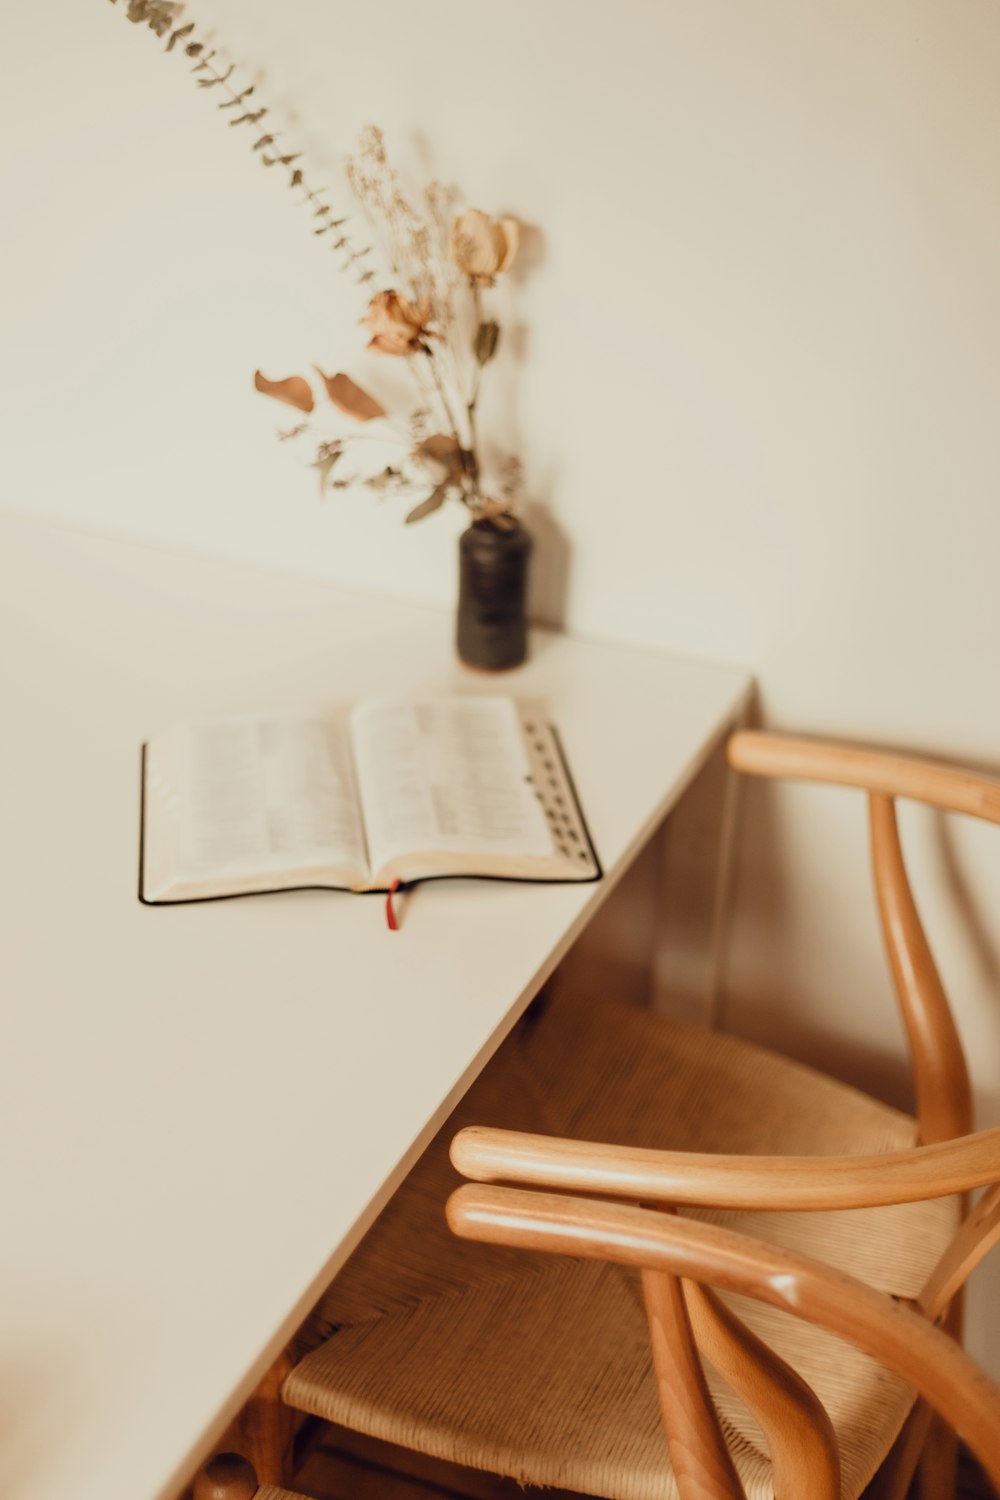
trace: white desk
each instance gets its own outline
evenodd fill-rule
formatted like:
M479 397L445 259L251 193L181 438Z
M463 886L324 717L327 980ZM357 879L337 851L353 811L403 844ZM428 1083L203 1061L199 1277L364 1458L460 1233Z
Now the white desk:
M174 909L144 909L136 899L139 741L172 720L315 708L379 691L497 691L496 681L462 671L453 658L448 613L10 518L0 519L0 785L3 1041L0 1063L0 1489L5 1500L168 1500L217 1436L471 1078L489 1056L743 705L749 682L741 672L541 634L528 667L501 679L502 690L544 701L558 726L607 877L599 885L549 888L453 881L421 888L405 899L401 933L388 934L380 900L310 892Z

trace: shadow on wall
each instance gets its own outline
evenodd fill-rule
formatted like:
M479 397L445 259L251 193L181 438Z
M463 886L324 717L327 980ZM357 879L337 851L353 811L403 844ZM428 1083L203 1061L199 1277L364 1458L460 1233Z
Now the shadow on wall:
M825 1074L849 1084L874 1098L906 1113L913 1113L914 1101L907 1060L893 1053L860 1043L857 1039L824 1030L810 1021L807 1001L802 1002L803 1016L790 1015L787 1006L762 993L747 989L741 993L740 1010L754 1013L753 1028L740 1025L731 1028L736 1034L755 1039ZM773 1040L778 1034L783 1038L779 1046Z
M785 784L747 778L743 782L736 872L723 997L725 1027L837 1077L909 1113L914 1107L910 1069L895 993L880 934L867 850L868 821L863 793L815 787L803 788L803 796L818 800L815 813L788 800L800 793ZM1000 999L1000 959L995 912L978 890L960 853L954 817L927 808L939 884L936 895L923 895L928 872L918 882L916 864L908 860L918 911L928 919L928 935L970 1064L975 1034L982 1026L970 1012L972 998L949 979L946 947L936 950L929 921L946 893L958 928L957 941L972 958L978 993ZM858 1033L860 988L899 1035L898 1047ZM845 798L843 816L857 819L844 845L827 843L819 798ZM978 1077L973 1066L977 1123L981 1126L1000 1118L1000 1088ZM805 847L811 848L810 863L824 859L837 865L850 844L851 865L833 869L830 883L814 882L805 869L800 890L795 867ZM803 956L819 940L813 978L803 976ZM940 750L914 748L915 752L943 760ZM997 766L979 765L984 774L998 775ZM839 924L840 939L830 937L831 924ZM797 824L797 837L791 838L790 823ZM841 1018L838 992L846 1008ZM903 829L904 859L908 837Z
M965 936L980 972L984 985L989 986L1000 998L1000 952L990 930L990 926L975 895L971 884L962 868L958 857L953 826L945 813L935 812L934 817L934 834L943 876L965 930ZM997 775L997 770L993 766L987 774Z
M528 612L531 622L557 629L564 627L566 618L570 554L569 537L545 503L536 501L524 504L523 521L533 538L534 544L530 567Z
M742 781L737 858L721 1005L722 1027L820 1070L909 1113L914 1105L908 1060L905 1053L860 1038L832 1000L840 985L857 985L860 966L874 1005L884 1004L887 1020L894 1015L894 998L887 966L864 961L865 942L852 954L853 932L843 933L843 979L820 968L811 989L801 978L804 915L802 893L798 892L786 816L785 787L769 781L746 778ZM858 908L845 907L835 918L848 924L857 919ZM867 879L863 847L858 848L857 882ZM877 920L873 895L870 908L873 927Z
M528 615L533 623L555 629L566 627L570 554L569 536L556 519L551 503L554 488L552 477L544 479L534 471L527 481L528 497L522 506L522 519L534 542L529 581ZM512 424L510 435L513 451L520 454L524 447L519 417L522 402L521 371L529 355L531 329L520 317L512 317L503 324L503 351L508 358L500 360L492 376L498 387L495 398L503 405ZM546 237L538 226L519 218L519 244L517 256L507 276L515 290L527 282L547 259Z

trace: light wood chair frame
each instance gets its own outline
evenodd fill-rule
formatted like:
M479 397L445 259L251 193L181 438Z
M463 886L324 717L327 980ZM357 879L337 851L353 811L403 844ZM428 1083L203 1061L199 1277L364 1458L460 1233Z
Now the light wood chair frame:
M898 796L1000 823L1000 780L927 759L817 740L741 730L728 743L729 764L744 774L819 782L864 789L868 794L872 865L881 927L911 1057L919 1142L913 1149L867 1157L721 1156L628 1148L473 1127L457 1134L451 1156L458 1171L478 1184L459 1188L448 1203L449 1222L457 1235L482 1241L612 1261L641 1269L664 1431L683 1500L745 1500L703 1376L699 1349L754 1412L769 1440L776 1500L839 1500L839 1452L831 1424L815 1393L720 1302L714 1289L740 1292L808 1319L851 1341L905 1380L921 1398L867 1494L873 1500L902 1500L919 1461L923 1496L937 1500L954 1493L954 1430L963 1436L1000 1489L1000 1388L960 1349L960 1292L968 1276L1000 1238L1000 1128L972 1134L971 1088L959 1035L917 911L903 861L895 805ZM676 1207L810 1211L870 1207L985 1190L910 1306L816 1261L733 1231L675 1215Z

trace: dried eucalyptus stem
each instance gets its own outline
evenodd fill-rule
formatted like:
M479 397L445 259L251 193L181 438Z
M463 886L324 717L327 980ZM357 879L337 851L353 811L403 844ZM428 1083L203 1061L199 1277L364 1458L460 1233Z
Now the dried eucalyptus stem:
M260 103L254 82L243 85L233 81L238 69L231 62L221 70L215 63L219 52L197 38L194 20L175 27L182 8L178 0L127 0L127 19L134 23L147 25L159 37L167 36L166 53L180 48L183 55L196 61L192 72L200 89L218 88L226 96L217 106L220 111L236 111L228 121L230 127L258 127L270 113L269 106ZM364 263L373 251L370 245L357 249L353 244L347 226L348 216L337 216L325 189L314 189L307 179L301 151L284 152L277 145L279 133L265 126L262 133L256 136L251 149L265 167L281 166L287 169L289 187L301 194L299 201L312 207L313 235L317 238L326 237L331 250L342 255L340 268L344 273L356 268L358 285L364 285L374 280L376 272Z

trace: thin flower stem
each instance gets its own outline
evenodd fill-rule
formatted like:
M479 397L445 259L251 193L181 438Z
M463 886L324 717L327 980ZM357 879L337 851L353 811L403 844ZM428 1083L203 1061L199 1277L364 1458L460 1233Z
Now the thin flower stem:
M475 413L475 402L473 401L467 405L467 416L470 435L470 451L472 452L478 475L478 448Z
M468 418L472 450L474 454L478 472L478 444L476 426L476 411L483 366L476 357L472 386L466 409ZM482 307L480 286L476 278L470 277L470 286L472 294L477 338L479 329L482 323Z
M328 440L339 443L342 447L365 442L385 445L394 442L401 448L409 448L409 436L399 428L391 427L388 433L382 434L363 433L359 432L350 433ZM314 428L312 436L316 436Z
M422 363L412 358L406 358L406 365L412 374L416 384L421 401L431 411L434 405L436 392L432 382L429 386L423 377L424 369Z
M385 256L388 266L397 282L402 281L402 274L397 263L392 245L387 246L378 221L373 213L367 196L360 186L352 183L355 199L360 203L363 214L374 236L380 240L382 251ZM349 171L349 181L352 176Z
M427 358L429 368L443 406L451 432L460 450L464 447L456 420L453 413L431 349L425 347L424 352Z

